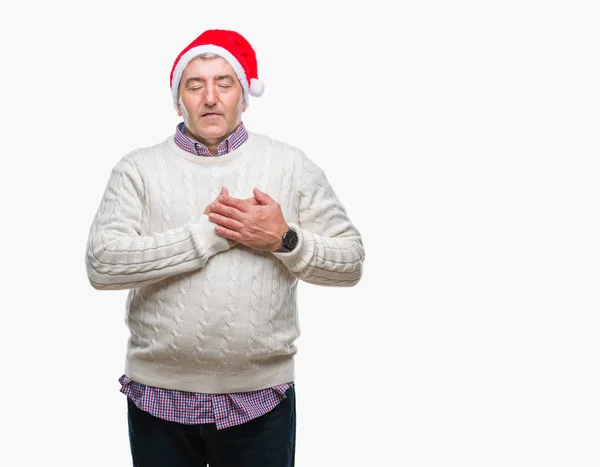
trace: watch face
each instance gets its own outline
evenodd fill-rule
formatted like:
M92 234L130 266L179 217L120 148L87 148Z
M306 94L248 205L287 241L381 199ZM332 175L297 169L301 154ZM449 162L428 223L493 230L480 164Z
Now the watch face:
M291 230L284 235L283 240L284 244L287 249L291 250L295 248L298 242L298 237L295 231Z

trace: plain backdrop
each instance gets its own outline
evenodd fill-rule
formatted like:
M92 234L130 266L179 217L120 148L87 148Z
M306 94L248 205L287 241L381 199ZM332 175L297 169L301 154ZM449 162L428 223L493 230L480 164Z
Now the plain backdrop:
M170 102L169 73L177 53L206 28L230 28L245 34L258 53L259 75L267 87L263 97L253 100L243 119L248 128L300 147L322 167L363 238L367 252L363 280L352 289L299 285L301 335L297 360L297 466L509 467L600 466L599 280L600 276L599 167L600 84L598 9L594 1L444 1L164 2L121 1L85 2L9 2L0 12L2 65L0 99L2 145L0 228L3 272L0 314L2 369L0 466L130 466L125 400L117 381L123 370L127 332L123 321L126 291L100 292L89 285L83 264L88 231L112 167L128 151L164 140L180 122Z

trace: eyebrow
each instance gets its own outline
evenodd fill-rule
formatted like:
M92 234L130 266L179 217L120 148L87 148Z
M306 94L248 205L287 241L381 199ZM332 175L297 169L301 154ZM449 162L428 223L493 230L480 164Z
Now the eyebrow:
M204 82L204 80L198 77L191 77L187 79L185 83L186 87L187 87L191 84L195 82Z
M198 77L191 77L186 80L185 85L188 86L193 83L196 82L202 83L206 81L205 79ZM219 75L215 77L215 81L220 81L227 80L233 83L234 81L233 77L228 74L224 74L226 75Z
M219 75L214 78L218 81L224 80L228 80L232 82L234 81L232 76L228 74L224 74L226 75Z

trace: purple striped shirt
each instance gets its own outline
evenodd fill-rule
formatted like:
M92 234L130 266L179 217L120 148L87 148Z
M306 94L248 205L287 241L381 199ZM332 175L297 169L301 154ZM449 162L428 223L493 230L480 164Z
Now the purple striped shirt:
M176 131L174 139L176 144L181 148L186 151L199 156L216 157L211 154L205 145L192 139L186 135L185 125L182 121L176 128ZM242 122L235 131L218 145L217 150L217 156L223 155L236 149L244 143L248 138L248 134Z
M118 379L121 385L121 392L131 398L137 407L159 418L189 425L211 423L215 423L218 430L244 423L267 413L286 397L285 393L294 383L290 382L257 391L222 394L214 394L194 393L161 388L144 385L131 380L124 374ZM174 141L182 149L198 156L215 157L231 152L241 146L249 137L243 123L227 138L218 145L217 156L212 156L205 145L191 139L186 134L183 121L177 126Z

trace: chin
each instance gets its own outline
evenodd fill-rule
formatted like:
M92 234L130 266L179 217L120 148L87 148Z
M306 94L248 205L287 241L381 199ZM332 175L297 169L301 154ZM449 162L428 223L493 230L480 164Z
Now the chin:
M227 133L228 132L224 129L210 129L212 130L204 131L200 133L203 138L210 139L220 138L224 137Z
M220 126L211 126L207 127L198 128L196 134L204 138L217 138L227 133L227 129Z

